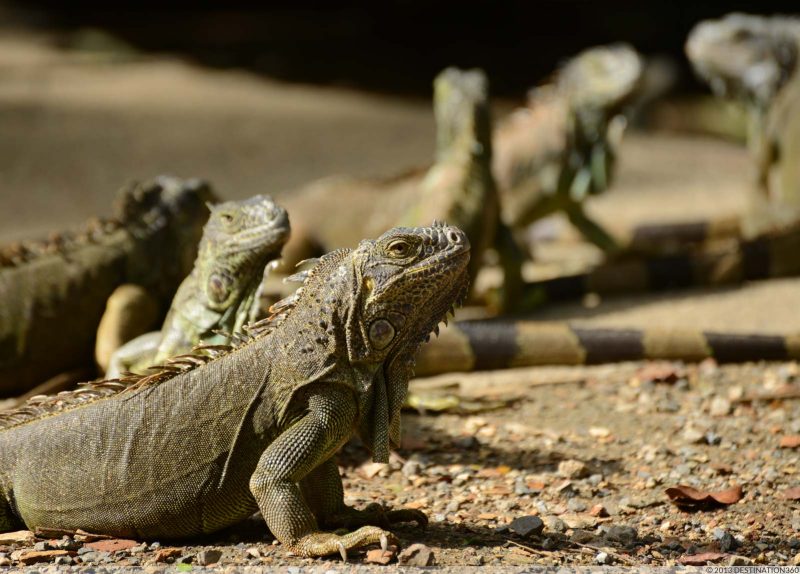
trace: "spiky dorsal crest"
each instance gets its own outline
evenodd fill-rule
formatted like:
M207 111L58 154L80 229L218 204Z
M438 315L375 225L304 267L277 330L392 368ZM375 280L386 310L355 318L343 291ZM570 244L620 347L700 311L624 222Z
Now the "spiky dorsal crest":
M303 277L303 285L293 294L270 307L270 315L261 320L244 326L243 331L233 334L231 345L215 345L201 344L196 346L188 353L172 357L161 364L150 367L147 374L125 373L118 379L87 382L80 385L77 389L52 395L41 395L33 397L21 406L0 413L0 430L6 429L65 412L98 400L160 384L226 355L254 341L267 336L288 317L302 297L304 287L315 281L321 272L330 269L329 262L338 262L349 253L349 249L340 249L317 259L302 262L298 265L310 264L314 266L295 275Z

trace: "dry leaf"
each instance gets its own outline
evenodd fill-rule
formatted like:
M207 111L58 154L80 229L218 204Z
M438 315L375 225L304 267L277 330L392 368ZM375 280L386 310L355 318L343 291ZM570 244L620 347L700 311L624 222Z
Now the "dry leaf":
M643 382L668 383L675 383L680 377L680 373L674 364L667 362L652 362L647 364L637 372L636 377Z
M684 565L697 566L701 566L718 561L728 556L725 554L713 552L707 552L693 555L684 555L679 558L679 562Z
M800 447L800 435L786 435L781 438L779 444L780 448L789 448L791 449Z
M687 485L679 485L675 487L668 488L664 491L674 504L682 509L691 510L695 510L724 506L738 502L742 498L743 494L742 487L738 485L722 491L711 492L699 490Z
M779 496L786 500L790 500L795 501L800 500L800 487L793 487L795 488L790 488L779 492Z

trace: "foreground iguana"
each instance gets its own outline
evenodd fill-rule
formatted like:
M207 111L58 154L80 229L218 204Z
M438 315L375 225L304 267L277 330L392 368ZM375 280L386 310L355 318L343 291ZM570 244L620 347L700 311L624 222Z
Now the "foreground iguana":
M784 16L767 17L734 13L719 19L700 22L691 32L686 43L686 53L698 75L709 83L715 93L740 101L748 111L749 119L748 142L755 165L755 185L748 211L742 216L741 227L745 236L751 236L796 220L800 217L800 138L800 77L797 73L800 47L800 19Z
M189 351L199 343L214 344L228 344L232 334L254 319L253 315L258 309L256 293L268 264L277 261L290 233L289 219L286 211L267 196L260 195L246 200L232 201L210 206L211 215L204 228L194 267L178 289L161 330L139 336L120 348L112 355L106 377L113 378L126 371L139 372L151 365L161 363L168 358Z
M371 236L393 225L415 226L434 219L444 219L464 230L473 246L470 274L473 279L481 265L484 250L495 243L496 234L501 240L501 262L504 268L506 294L511 297L520 280L521 255L517 251L510 236L499 229L499 204L491 169L492 148L487 79L480 70L463 71L448 67L434 80L434 108L437 130L436 162L427 170L416 170L390 179L372 179L340 176L323 179L285 196L285 204L292 218L293 234L284 251L285 269L292 269L297 262L335 248L354 246L362 237Z
M134 186L121 194L114 216L110 220L90 222L80 233L55 235L45 242L24 242L0 249L0 395L18 394L58 373L92 364L95 335L109 297L118 286L128 283L139 285L156 301L160 313L165 313L179 283L191 269L203 225L208 217L206 202L215 199L208 185L200 181L161 177L147 184Z
M378 526L409 520L425 523L424 514L415 510L384 511L374 506L360 512L344 505L341 480L332 456L356 432L381 463L388 460L390 446L399 440L401 408L418 346L467 291L469 246L466 235L457 228L435 223L432 227L391 229L375 241L364 241L354 250L341 249L324 256L305 276L303 286L288 300L276 305L274 315L250 328L251 337L233 347L207 346L169 361L159 373L120 381L91 384L81 391L64 393L0 415L0 529L50 527L148 539L176 539L215 531L246 518L259 508L271 531L289 550L304 556L326 555L377 542L387 543L391 535ZM319 530L360 527L356 531L341 535Z
M558 70L553 81L531 92L527 107L513 113L498 126L493 138L495 149L493 172L498 183L502 207L503 220L519 232L539 218L562 211L587 239L606 251L619 247L613 237L584 213L584 201L588 196L606 191L612 178L626 108L637 95L643 72L643 61L633 48L624 43L588 49L574 57Z
M722 363L768 360L785 361L800 359L800 335L740 334L682 329L628 329L576 327L565 323L495 320L479 320L454 323L441 331L440 336L422 347L417 360L416 374L422 376L461 371L488 370L541 365L578 365L640 360L676 360L695 362L710 358Z

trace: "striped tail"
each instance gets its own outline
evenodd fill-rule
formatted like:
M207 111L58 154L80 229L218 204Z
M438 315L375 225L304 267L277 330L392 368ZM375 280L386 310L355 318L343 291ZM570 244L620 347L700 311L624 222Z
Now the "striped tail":
M695 362L711 357L721 363L730 363L765 360L783 361L800 359L800 335L737 334L699 331L694 330L581 328L562 323L547 323L527 321L481 320L455 323L441 332L441 336L424 345L418 355L416 371L417 375L424 376L456 371L491 370L525 366L594 364L648 359L679 360Z
M526 284L523 297L529 307L545 302L574 300L590 293L609 295L625 293L658 291L699 286L714 286L734 284L746 281L800 275L800 225L775 233L744 241L737 242L735 246L707 252L666 255L615 261L601 265L588 273L560 277Z

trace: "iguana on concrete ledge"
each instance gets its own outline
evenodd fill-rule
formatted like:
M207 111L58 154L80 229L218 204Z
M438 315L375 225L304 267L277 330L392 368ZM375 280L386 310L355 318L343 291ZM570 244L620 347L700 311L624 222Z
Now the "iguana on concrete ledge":
M260 195L246 200L225 202L211 207L211 215L204 228L193 270L181 284L175 296L161 331L141 335L113 353L106 378L114 378L126 371L140 372L144 368L160 363L173 356L190 351L196 344L228 344L232 333L241 330L244 324L254 319L253 313L257 311L256 291L260 284L266 266L280 257L281 251L290 234L289 220L286 211L267 196Z
M426 522L419 510L384 511L373 506L359 511L344 505L341 480L332 455L357 431L376 461L387 462L390 445L399 441L401 408L419 344L467 292L469 245L465 232L436 222L432 227L394 229L351 250L341 249L324 256L305 276L303 286L290 299L276 305L274 315L250 328L251 337L235 346L201 346L194 353L176 357L153 375L95 384L77 392L67 392L0 415L0 527L4 529L50 527L148 539L177 539L214 531L241 520L260 509L272 533L288 550L304 556L321 556L379 542L385 545L392 536L380 527L400 521ZM319 529L361 527L342 536Z
M575 327L565 323L550 323L530 321L482 320L453 323L441 331L441 337L432 340L421 348L417 361L416 374L422 376L458 371L487 370L540 365L575 365L653 359L695 362L711 357L721 363L767 360L784 361L800 359L800 334L791 336L760 334L738 334L682 329L620 329Z
M179 283L191 269L203 225L209 215L205 203L215 198L208 185L198 180L183 181L175 178L162 177L142 186L134 186L121 194L114 217L106 221L92 221L78 234L53 235L48 241L39 243L24 242L0 250L0 395L18 394L59 373L92 364L95 335L109 297L118 286L129 283L141 286L155 299L161 313L165 312Z
M637 95L643 73L643 63L637 52L625 43L588 49L571 59L556 72L554 81L531 92L528 106L513 113L498 126L493 139L495 151L492 167L500 193L503 221L518 232L542 217L562 210L587 239L607 252L619 248L613 237L584 213L584 199L607 190L612 177L619 141L624 123L624 110Z

